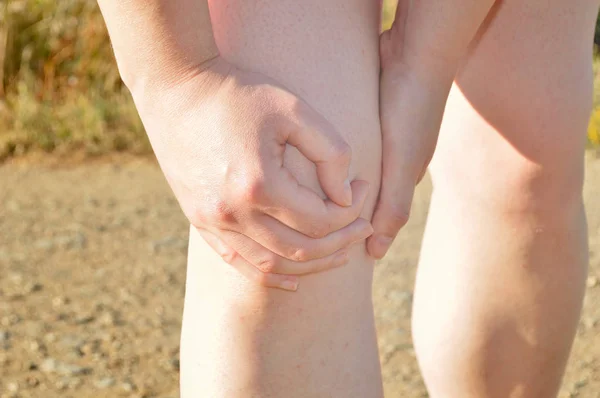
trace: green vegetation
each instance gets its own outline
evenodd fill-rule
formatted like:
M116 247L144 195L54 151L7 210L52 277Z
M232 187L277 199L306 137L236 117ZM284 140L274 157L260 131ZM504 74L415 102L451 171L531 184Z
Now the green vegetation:
M0 160L35 150L62 153L83 150L89 154L99 154L114 151L126 151L146 154L150 148L134 106L126 89L120 81L104 24L95 1L85 0L0 0ZM600 143L600 90L597 90L596 99L597 110L594 114L590 126L590 142ZM384 8L384 26L389 27L393 18L394 0L386 0ZM600 61L595 61L595 71L600 67ZM600 41L600 22L596 38ZM600 80L597 76L596 80L600 89Z
M19 155L33 149L63 153L81 148L90 154L127 150L135 152L147 152L149 148L142 126L126 88L121 84L104 24L95 1L75 0L0 0L0 103L0 159L10 156Z

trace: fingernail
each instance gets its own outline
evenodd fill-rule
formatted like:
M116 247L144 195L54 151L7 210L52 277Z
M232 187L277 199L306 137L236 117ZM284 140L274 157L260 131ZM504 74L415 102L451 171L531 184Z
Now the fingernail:
M366 238L372 235L374 232L373 226L369 223L365 228L364 230L365 238Z
M348 253L347 250L336 255L333 262L335 267L343 266L344 265L349 261Z
M281 288L288 291L297 291L298 287L298 282L296 281L286 280L281 283Z
M393 239L387 236L383 235L380 235L375 238L375 244L374 257L380 259L384 257L386 253L389 249L393 241Z
M352 204L352 191L349 179L346 179L344 183L344 188L345 202L346 206L351 206Z

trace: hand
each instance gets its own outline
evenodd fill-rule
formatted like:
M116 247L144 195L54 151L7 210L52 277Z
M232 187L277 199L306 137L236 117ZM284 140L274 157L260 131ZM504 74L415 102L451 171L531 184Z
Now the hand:
M371 223L359 217L368 192L368 183L361 181L348 182L348 171L351 155L349 147L329 122L306 103L263 75L240 70L217 57L169 87L134 93L134 98L161 167L188 220L226 261L248 277L265 286L296 290L298 281L296 275L317 272L344 264L348 261L347 248L353 243L367 238L372 232ZM284 154L287 145L292 145L316 165L317 175L323 190L330 199L323 199L315 192L301 185L284 166Z
M388 30L380 36L381 69L380 92L380 116L382 129L383 157L382 182L378 201L372 221L375 233L367 240L367 248L370 255L379 259L385 255L399 231L408 220L415 187L421 180L434 153L446 101L453 78L435 76L428 68L420 70L414 67L414 63L406 62L407 55L402 46L402 32Z

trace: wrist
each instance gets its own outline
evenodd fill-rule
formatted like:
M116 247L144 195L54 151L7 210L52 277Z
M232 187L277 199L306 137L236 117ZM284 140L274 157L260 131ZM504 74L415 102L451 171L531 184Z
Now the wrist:
M152 72L136 76L134 85L129 87L137 109L143 120L152 117L179 112L184 113L192 107L197 107L213 96L219 89L225 79L231 72L232 66L220 57L216 56L197 64L191 64L181 68L164 69L160 73Z
M385 89L401 93L404 95L416 96L420 98L427 98L433 102L445 102L449 94L454 78L455 73L442 73L423 67L419 68L416 61L410 63L403 60L389 62L382 70L381 84L387 86Z
M204 53L203 56L194 57L189 55L185 57L161 56L154 57L151 62L142 63L134 62L128 62L126 59L121 61L117 56L117 61L119 72L124 83L131 93L134 98L144 96L148 92L164 90L176 86L209 69L219 56L218 51L215 49Z
M449 90L457 72L460 60L460 56L436 51L431 51L426 48L414 48L406 39L404 33L400 31L395 25L393 28L383 33L380 39L381 67L383 72L389 75L404 76L401 78L409 78L418 80L423 85L444 90Z

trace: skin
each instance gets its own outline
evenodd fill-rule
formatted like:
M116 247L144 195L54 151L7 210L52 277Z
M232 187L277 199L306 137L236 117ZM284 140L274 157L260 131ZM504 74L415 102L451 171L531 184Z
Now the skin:
M499 2L470 0L401 2L394 29L378 38L378 6L367 0L245 2L241 0L211 1L212 28L208 31L207 11L194 2L143 16L139 26L164 26L155 37L146 38L149 51L130 51L140 43L124 33L134 16L153 8L129 7L136 1L106 2L103 8L109 24L122 14L127 24L113 23L117 56L168 179L191 222L187 286L182 338L182 396L193 396L380 397L382 393L371 302L372 258L382 256L408 216L414 185L419 181L440 138L431 167L435 188L417 281L413 333L418 357L431 397L548 397L556 395L574 335L582 300L587 248L581 193L583 138L591 101L591 41L597 0L520 2L513 0ZM287 171L286 177L333 201L332 222L309 222L296 211L283 213L299 189L277 196L262 188L277 178L257 178L269 169ZM289 147L291 134L279 135L291 123L304 131L317 131L324 148L349 146L353 157L338 162L348 150L334 150L326 159L344 172L318 172L319 158ZM347 252L347 266L299 279L284 273L319 271L337 265L334 253ZM190 171L220 152L227 154L221 166L195 174ZM235 175L260 184L242 184L241 194L226 195L240 180L219 171L232 164ZM290 230L279 234L255 214L268 215ZM354 182L350 207L339 175ZM302 287L294 294L263 287L270 286L297 288L298 279ZM226 130L235 131L221 148L215 147ZM269 132L266 115L275 114L278 121ZM293 240L290 229L313 240ZM365 245L364 238L370 234L370 218L376 234ZM206 117L203 108L226 110ZM334 240L323 253L320 239ZM200 206L207 192L219 192ZM268 157L260 157L264 147L273 148ZM234 209L223 209L223 203L235 203ZM299 103L306 104L306 112L297 112ZM188 53L197 51L205 55L197 59ZM166 14L179 22L172 28ZM214 126L197 133L198 126ZM314 232L314 225L329 227Z
M493 4L495 0L435 0L421 1L401 0L398 4L395 21L391 29L383 33L380 38L381 62L380 109L383 143L383 182L373 221L375 232L368 240L368 252L376 258L383 258L401 227L407 222L415 187L424 175L435 148L446 101L456 72L468 46Z
M366 253L365 238L373 232L369 223L379 188L381 154L378 104L379 66L378 39L380 10L376 3L360 1L305 2L281 1L258 7L244 1L222 1L211 3L214 37L219 56L201 31L208 32L207 7L200 1L111 1L100 1L125 82L133 95L163 171L191 224L186 296L182 335L181 370L182 396L256 396L382 396L371 296L373 259ZM261 271L259 278L238 271L258 267L265 263L249 263L266 249L288 260L304 263L348 249L348 264L330 272L304 277L297 293L291 294L262 286L288 287L268 278L277 274ZM343 188L346 177L352 182L352 206L339 193L335 204L323 201ZM308 222L317 238L296 231ZM240 244L224 243L232 231L239 234ZM321 38L334 36L346 32L334 44ZM315 193L312 202L302 192L302 186ZM304 207L286 212L294 201L304 203ZM290 229L277 233L273 219ZM306 39L306 23L313 25L314 35ZM325 213L312 204L320 197ZM285 187L287 200L275 194ZM342 16L326 21L323 15ZM323 151L332 155L316 158Z
M587 235L582 197L584 146L592 99L592 40L598 0L561 1L557 0L526 2L504 0L493 7L462 60L448 100L435 155L430 168L434 184L434 191L418 269L413 312L413 338L418 359L431 397L511 397L544 398L557 395L577 325L582 302L587 264Z
M372 233L370 223L359 216L368 194L368 182L357 180L352 183L348 175L352 149L332 124L305 101L265 74L239 68L219 54L213 35L207 2L190 0L171 1L163 0L100 0L100 5L109 30L122 77L132 94L163 172L189 221L220 255L249 279L261 285L295 291L298 286L298 275L321 271L348 263L348 247L353 243L364 239ZM319 184L317 192L300 183L284 164L284 157L293 147L315 165Z
M320 274L303 276L297 293L289 293L258 287L228 267L224 267L212 249L206 245L198 234L191 230L188 263L188 274L182 335L181 364L182 397L195 397L200 390L203 396L218 397L382 397L382 389L371 298L371 287L374 259L367 254L364 239L350 249L348 265ZM359 0L307 1L277 0L260 5L242 0L218 0L210 3L216 42L223 58L245 70L251 70L269 76L300 96L334 125L352 149L350 179L368 181L371 189L360 217L370 219L376 201L380 178L381 148L378 102L379 88L379 65L378 42L379 7L376 3ZM314 167L296 151L286 151L285 164L302 184L321 193ZM322 40L333 36L336 40Z

